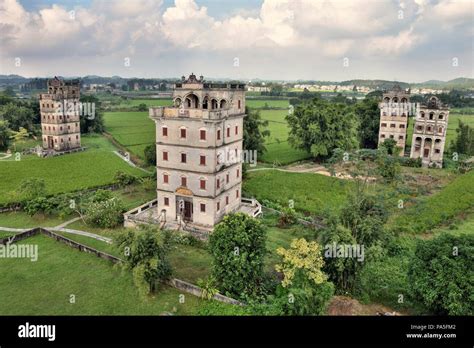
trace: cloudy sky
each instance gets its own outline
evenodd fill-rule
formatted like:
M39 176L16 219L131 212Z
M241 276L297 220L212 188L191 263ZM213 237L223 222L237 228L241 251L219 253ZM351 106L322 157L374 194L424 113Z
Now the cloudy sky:
M82 0L0 0L0 74L17 74L25 76L77 76L90 75L136 77L175 77L192 72L209 77L245 79L311 79L336 81L357 78L401 80L411 82L417 82L433 79L447 80L458 77L474 77L474 12L474 1L466 0Z

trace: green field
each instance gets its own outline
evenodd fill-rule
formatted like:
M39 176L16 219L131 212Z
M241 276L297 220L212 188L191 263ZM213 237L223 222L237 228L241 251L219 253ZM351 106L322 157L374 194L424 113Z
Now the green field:
M55 194L83 189L112 183L116 172L120 170L132 174L142 176L143 172L129 165L112 152L115 148L106 138L96 135L82 137L82 145L87 147L87 151L49 158L40 158L34 155L23 156L20 161L8 160L0 161L0 204L11 202L15 199L11 194L25 178L41 178L45 181L47 194Z
M314 214L318 214L327 210L337 210L345 202L348 191L353 185L352 181L339 179L318 174L308 173L295 173L283 172L276 170L263 170L248 173L248 177L243 184L243 191L248 196L254 197L260 200L264 199L279 203L284 206L288 206L288 201L293 199L295 208L297 210Z
M33 244L38 246L38 259L35 263L27 259L4 258L0 259L0 295L1 302L0 315L158 315L164 312L170 312L179 315L190 315L195 313L199 304L202 300L190 294L185 294L185 302L180 304L179 297L181 293L177 290L163 285L154 296L146 299L140 298L132 280L132 275L128 272L121 270L108 261L100 259L93 255L79 251L45 236L39 235L22 241L21 243ZM71 304L69 300L71 295L75 295L75 303Z
M468 125L472 128L474 128L474 114L468 114L470 115L455 113L450 113L449 116L447 133L445 147L445 151L449 148L451 141L456 138L456 129L458 126L458 120L460 120ZM412 141L413 132L413 128L414 120L410 118L410 123L407 132L407 145L409 149Z
M107 132L108 132L113 136L116 141L128 149L133 154L143 159L144 155L143 151L146 146L155 143L155 124L148 116L148 112L106 112L104 115L104 120Z
M268 107L271 108L279 108L288 110L289 106L289 100L268 99L264 100L260 99L246 99L246 106L250 108L259 109Z
M474 207L474 170L462 175L461 175L447 185L440 191L432 195L421 197L419 201L414 205L406 207L399 214L391 216L389 223L391 227L399 231L415 233L424 233L454 218L463 213L468 211Z
M260 113L262 119L269 121L268 128L270 132L270 136L265 139L265 146L267 150L259 160L269 163L285 164L309 158L310 157L305 151L292 148L288 142L288 137L289 129L285 117L289 112L286 110L261 110Z

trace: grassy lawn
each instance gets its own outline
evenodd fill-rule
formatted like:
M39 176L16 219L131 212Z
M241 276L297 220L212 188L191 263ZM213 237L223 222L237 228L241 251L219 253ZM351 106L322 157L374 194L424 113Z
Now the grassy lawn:
M289 112L286 110L261 110L260 113L262 119L270 121L268 127L271 136L265 139L265 146L267 150L261 158L257 159L265 162L281 164L285 164L309 158L310 157L305 151L292 148L288 142L288 137L289 129L285 117Z
M155 124L148 116L148 112L104 112L104 120L106 129L115 139L119 143L130 150L130 152L143 159L144 157L143 151L146 146L155 142Z
M246 99L246 104L249 108L253 108L255 109L267 107L276 108L287 109L288 111L289 105L289 100L287 99L283 100L269 99L265 100L259 99Z
M109 262L98 258L90 254L84 253L44 236L39 235L20 242L38 245L38 261L32 262L28 259L0 259L0 297L2 305L0 309L0 315L158 315L164 312L172 312L179 315L191 315L195 313L199 304L202 300L190 294L185 294L185 303L179 303L180 291L163 285L154 296L146 299L140 298L132 280L132 276L129 272L123 271ZM71 304L69 300L71 294L75 295L76 303Z
M474 171L469 172L459 176L439 191L429 196L422 197L414 204L403 209L399 214L391 216L388 223L391 227L400 231L416 233L424 233L456 217L464 212L468 211L474 207Z
M48 227L53 227L58 225L72 218L73 217L66 217L62 219L57 216L53 216L41 214L38 214L31 216L22 211L18 211L16 212L12 212L0 213L0 226L3 227L17 228Z
M337 210L341 204L345 201L347 193L353 184L349 181L312 173L291 173L274 170L265 170L267 171L250 172L247 179L243 182L243 189L246 194L261 200L266 199L275 202L279 202L282 206L287 206L290 199L294 200L295 208L297 210L310 213L320 213L326 210Z
M83 137L83 145L87 147L87 151L49 158L40 158L33 155L23 156L20 161L0 161L0 204L16 200L11 194L25 178L41 178L45 180L47 194L55 194L73 191L112 183L116 172L120 170L134 175L143 176L143 172L130 166L112 152L114 148L107 139L101 136L96 135Z
M458 119L465 123L469 125L473 128L474 126L474 114L463 114L452 112L450 112L448 122L448 126L445 147L445 152L449 147L452 140L455 140L457 134L456 129L458 126ZM411 117L410 121L407 131L407 146L409 147L411 146L413 131L414 120Z

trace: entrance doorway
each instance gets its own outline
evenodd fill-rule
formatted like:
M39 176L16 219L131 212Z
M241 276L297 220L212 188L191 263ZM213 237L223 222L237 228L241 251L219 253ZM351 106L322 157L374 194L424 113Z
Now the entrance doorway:
M424 154L422 155L426 158L430 156L429 155L430 149L426 148L424 150Z
M53 138L52 136L48 136L47 143L48 141L48 148L53 149L54 147L54 143Z
M177 216L181 216L181 218L185 221L192 221L193 219L193 205L192 198L188 197L176 197L176 208Z

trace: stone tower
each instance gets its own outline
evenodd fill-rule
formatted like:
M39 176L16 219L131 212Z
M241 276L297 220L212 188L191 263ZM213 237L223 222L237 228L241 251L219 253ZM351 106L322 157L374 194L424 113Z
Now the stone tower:
M426 166L435 166L441 168L443 161L443 155L446 138L449 112L449 106L441 104L438 98L433 96L429 100L427 104L423 104L418 108L415 120L410 157L413 158L422 158L422 164Z
M243 140L243 120L245 116L245 85L237 83L209 83L191 73L187 79L183 76L181 82L176 84L173 94L174 107L150 107L149 115L156 123L157 182L157 207L161 221L184 223L198 227L211 228L221 220L225 214L238 210L241 205L241 193L242 171L241 157Z
M409 110L410 92L402 89L397 84L392 90L388 91L383 94L383 99L379 106L380 110L380 118L379 137L378 141L379 145L387 139L394 139L397 143L397 147L401 148L399 155L403 157L406 141L406 136Z
M79 100L80 96L80 84L78 80L65 81L56 77L47 81L48 93L40 94L39 100L40 106L42 137L43 149L47 151L60 152L81 148Z

